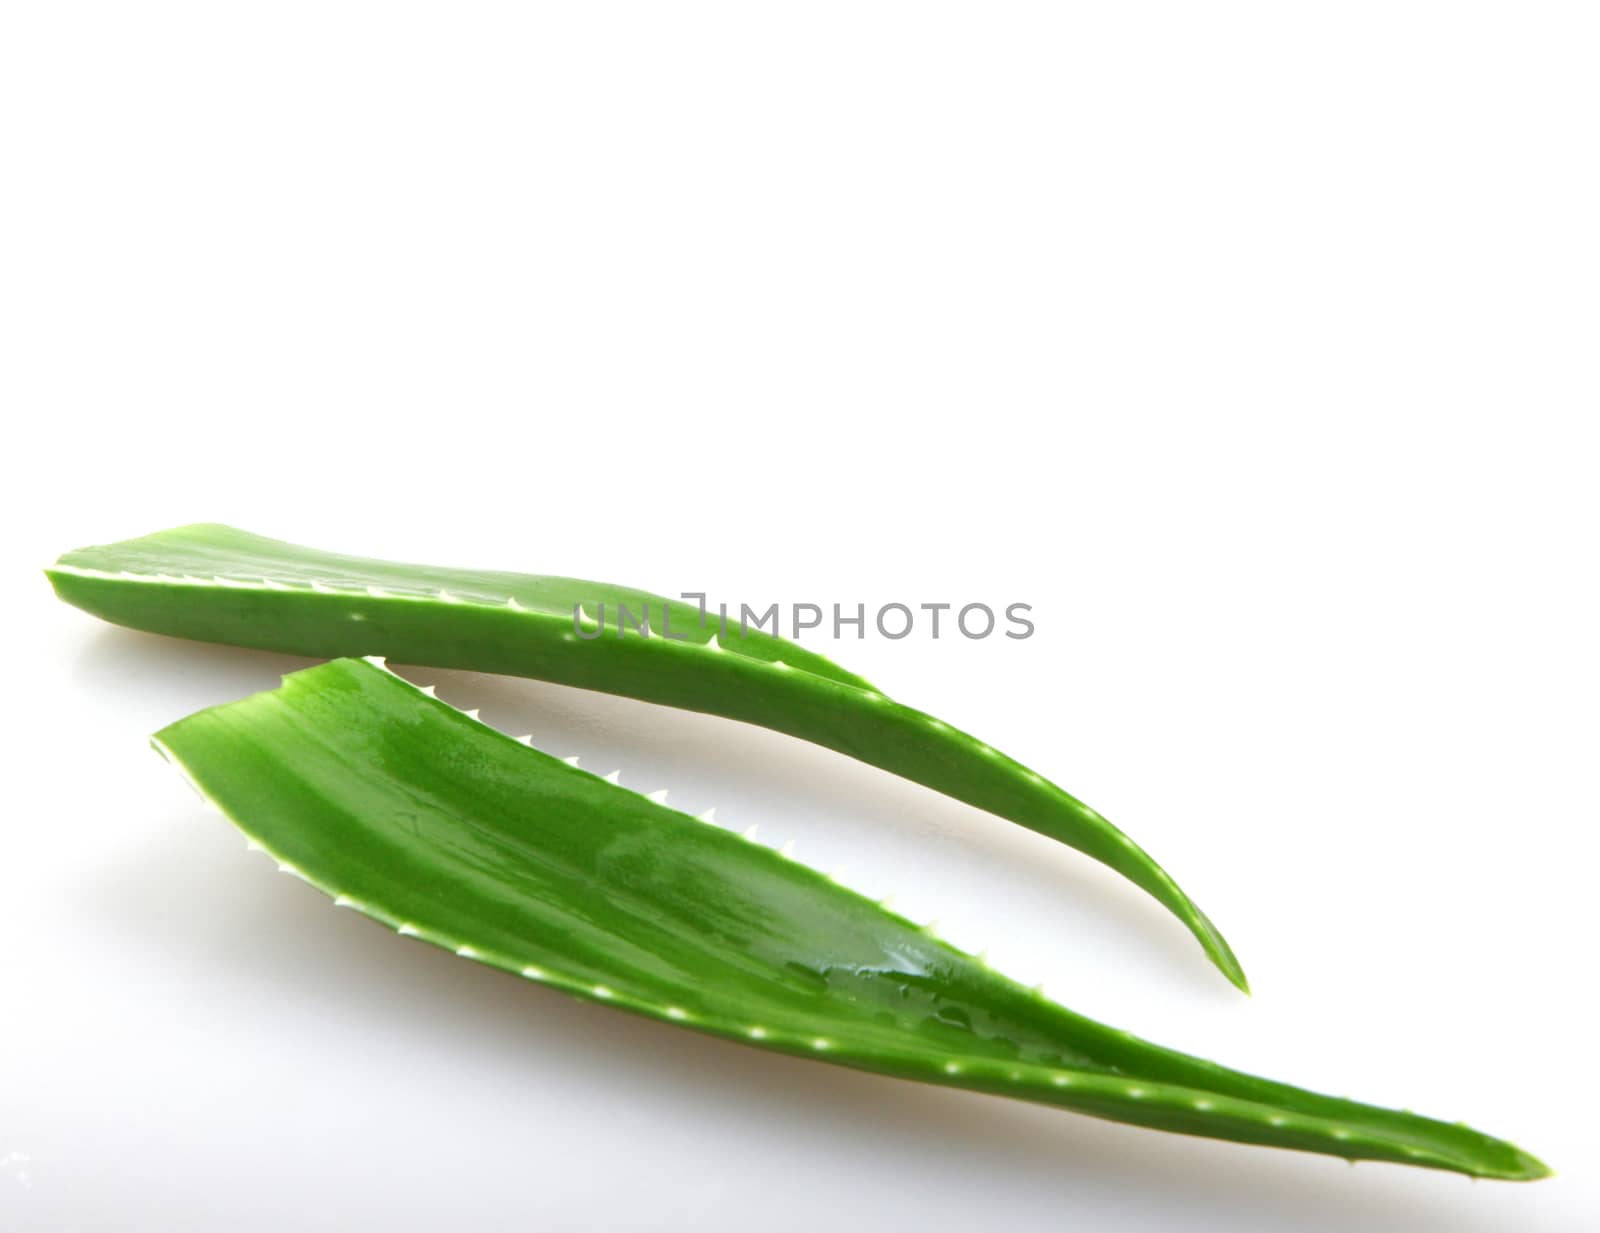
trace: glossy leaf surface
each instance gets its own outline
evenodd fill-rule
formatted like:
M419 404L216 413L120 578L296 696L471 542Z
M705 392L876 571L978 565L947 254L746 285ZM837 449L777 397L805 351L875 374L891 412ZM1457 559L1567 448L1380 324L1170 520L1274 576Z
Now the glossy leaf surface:
M1317 1094L1251 1076L1147 1043L1068 1011L871 901L781 854L520 744L439 701L373 663L346 658L290 675L281 688L190 716L159 733L154 742L200 792L288 871L383 925L539 984L740 1042L895 1076L994 1093L1159 1129L1360 1159L1380 1159L1508 1180L1544 1176L1544 1166L1512 1145L1460 1126Z
M714 620L702 628L697 607L626 588L572 579L398 564L319 552L222 526L202 524L66 554L47 572L60 598L112 622L157 633L319 657L382 655L395 662L520 675L742 720L813 742L876 766L1069 844L1113 868L1157 899L1190 929L1217 967L1240 989L1248 988L1243 971L1221 933L1160 866L1134 842L1093 810L1037 773L940 720L891 700L855 675L789 641L754 630L722 638ZM619 605L648 616L654 635L644 636L612 619ZM574 609L597 619L589 630Z

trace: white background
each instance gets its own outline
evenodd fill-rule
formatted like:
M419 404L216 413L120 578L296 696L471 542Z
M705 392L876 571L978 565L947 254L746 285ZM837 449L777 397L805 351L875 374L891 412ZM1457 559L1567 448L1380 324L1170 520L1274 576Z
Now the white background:
M1593 1116L1597 663L1597 20L1590 4L830 4L347 5L12 3L0 19L0 232L9 796L0 859L0 1226L8 1230L961 1230L1553 1230L1589 1227L1599 1197ZM1077 853L841 758L766 732L517 680L414 671L489 720L741 824L899 902L1074 1007L1172 1045L1279 1078L1477 1124L1543 1155L1562 1176L1527 1187L1192 1140L762 1054L565 999L385 933L270 871L147 750L147 733L195 709L268 687L300 661L112 630L54 601L37 569L61 551L201 519L369 555L585 576L741 601L1033 603L1032 640L847 641L833 652L895 696L965 727L1062 782L1146 844L1213 915L1238 949L1257 994L1236 995L1153 902Z

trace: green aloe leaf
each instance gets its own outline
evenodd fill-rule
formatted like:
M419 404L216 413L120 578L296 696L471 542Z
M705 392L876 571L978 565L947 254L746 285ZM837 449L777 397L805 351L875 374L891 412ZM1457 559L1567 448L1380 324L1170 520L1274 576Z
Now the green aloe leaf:
M342 659L290 675L279 689L199 713L162 730L153 741L200 792L286 870L383 925L545 986L743 1043L890 1075L1030 1100L1099 1117L1182 1133L1523 1181L1547 1175L1544 1165L1514 1146L1462 1126L1318 1094L1248 1075L1150 1044L1077 1015L1008 979L917 926L788 857L518 743L424 693L374 662Z
M59 597L111 622L157 633L319 657L379 654L396 662L520 675L747 721L807 740L872 764L1075 847L1119 872L1158 900L1191 930L1215 965L1241 990L1249 989L1242 969L1223 935L1163 869L1125 834L1064 790L983 742L929 715L891 700L867 682L796 644L756 631L723 639L699 621L699 608L627 588L573 579L400 564L325 553L209 523L66 553L47 573ZM620 603L636 615L648 610L655 636L619 635L610 617ZM595 638L575 626L575 606L598 618L601 603L609 615Z

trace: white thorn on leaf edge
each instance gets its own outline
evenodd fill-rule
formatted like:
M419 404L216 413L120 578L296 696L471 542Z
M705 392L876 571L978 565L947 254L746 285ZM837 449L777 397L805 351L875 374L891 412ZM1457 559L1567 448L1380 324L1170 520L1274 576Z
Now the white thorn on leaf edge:
M788 840L779 848L779 854L788 859L795 859L795 842L792 840Z
M758 824L753 824L741 832L742 837L748 841L755 842L758 832Z
M661 789L646 794L646 798L652 802L659 805L665 805L668 797L668 789Z
M620 768L602 777L605 781L614 785L620 785Z
M562 759L563 762L576 769L581 769L579 756L573 755Z
M703 822L714 824L716 823L715 815L716 811L715 807L711 807L698 815L698 819Z

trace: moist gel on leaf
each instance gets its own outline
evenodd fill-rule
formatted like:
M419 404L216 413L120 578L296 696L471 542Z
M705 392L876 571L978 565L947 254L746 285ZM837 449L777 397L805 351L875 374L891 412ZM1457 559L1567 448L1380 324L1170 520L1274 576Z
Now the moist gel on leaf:
M196 714L161 731L153 741L200 792L286 870L381 924L542 985L743 1043L889 1075L1030 1100L1090 1115L1180 1133L1517 1180L1546 1176L1543 1164L1510 1144L1460 1125L1330 1097L1255 1077L1144 1042L1069 1011L880 906L786 856L518 743L422 692L375 662L343 659L287 676L281 688Z

